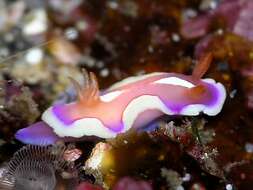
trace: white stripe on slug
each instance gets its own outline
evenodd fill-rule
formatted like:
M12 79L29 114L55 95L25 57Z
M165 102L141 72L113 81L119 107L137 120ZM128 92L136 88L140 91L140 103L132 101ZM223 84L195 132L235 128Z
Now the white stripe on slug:
M188 105L184 107L183 108L180 112L180 115L191 116L195 116L199 115L199 113L203 111L205 107L205 105L201 104L190 104L192 105Z
M137 82L141 81L154 76L158 76L166 73L160 72L152 72L154 73L144 74L146 75L135 76L129 77L122 80L114 84L106 90L110 91L118 88L124 87L123 86L131 84Z
M113 91L108 93L107 93L101 96L100 95L100 100L104 102L109 102L115 99L124 92L122 91Z
M192 88L196 86L188 81L181 79L177 77L169 77L167 78L163 78L152 83L161 84L167 84L180 86L188 88Z
M78 120L73 123L69 125L66 125L56 117L52 111L52 107L51 107L44 112L42 116L42 120L48 124L54 131L59 137L72 137L79 138L85 136L91 136L93 135L102 138L112 138L116 136L117 134L112 131L104 126L102 122L99 119L95 118L85 118Z
M173 115L173 112L167 108L158 96L144 95L142 96L141 96L132 100L128 105L125 110L124 110L122 119L124 126L124 128L122 132L124 132L130 129L133 125L138 116L145 111L148 110L154 109L162 111L165 114L169 115Z

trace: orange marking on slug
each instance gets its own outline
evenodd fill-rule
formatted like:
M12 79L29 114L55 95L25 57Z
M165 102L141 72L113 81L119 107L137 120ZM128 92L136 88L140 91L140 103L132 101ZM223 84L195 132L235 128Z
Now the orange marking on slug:
M203 77L203 76L207 71L210 66L211 63L213 58L213 54L211 53L209 53L207 54L200 59L200 60L195 67L193 71L192 75L195 79L199 79Z

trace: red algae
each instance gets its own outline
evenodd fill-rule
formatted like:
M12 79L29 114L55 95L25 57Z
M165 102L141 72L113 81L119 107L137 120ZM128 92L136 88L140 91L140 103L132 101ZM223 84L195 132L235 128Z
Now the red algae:
M87 182L83 182L79 185L78 186L76 189L77 190L103 190L101 187L93 185Z
M189 19L183 22L183 24L181 32L184 37L189 39L203 36L209 33L218 29L224 29L225 31L229 31L233 33L243 37L249 40L253 40L252 31L252 11L249 11L252 9L253 3L250 1L239 0L233 1L228 1L224 0L213 9L208 11L206 13L198 16L192 19ZM216 3L213 1L214 5Z
M230 169L229 177L233 180L235 184L238 188L239 189L247 190L251 189L251 185L253 180L252 170L253 170L251 161L247 163L241 164L236 165Z
M120 179L113 188L113 190L152 190L152 188L150 184L148 182L144 181L139 181L132 179L129 177L125 177L121 179Z

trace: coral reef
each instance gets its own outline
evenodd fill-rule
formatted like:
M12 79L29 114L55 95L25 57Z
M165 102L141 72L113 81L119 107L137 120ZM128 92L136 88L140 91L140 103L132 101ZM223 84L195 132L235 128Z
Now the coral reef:
M1 0L0 5L0 163L0 189L26 189L85 190L93 189L98 190L106 189L119 190L137 189L144 190L184 189L195 190L199 189L208 190L234 189L243 190L252 189L253 177L252 161L253 157L253 119L252 115L253 103L253 42L252 1L242 0L120 0L44 0ZM83 85L82 74L83 68L97 76L102 95L108 87L127 77L143 75L154 72L163 72L190 75L201 57L209 53L213 54L213 60L204 78L211 78L224 85L227 95L223 108L218 115L211 117L206 115L161 117L157 118L145 128L133 129L110 139L96 138L61 138L54 133L53 128L42 128L47 124L39 122L44 111L51 106L60 105L76 101L78 97L69 77ZM14 133L30 125L39 125L39 130L30 131L37 136L25 143L33 143L42 136L42 132L47 135L54 134L49 141L57 144L51 146L25 145L15 139ZM113 105L110 109L119 114L119 107ZM112 115L110 121L114 121L116 116ZM172 89L169 93L176 93ZM107 114L107 110L100 114Z

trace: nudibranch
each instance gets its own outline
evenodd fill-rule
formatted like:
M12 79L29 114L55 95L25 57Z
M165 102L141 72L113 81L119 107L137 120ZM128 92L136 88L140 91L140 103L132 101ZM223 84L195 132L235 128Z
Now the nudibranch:
M84 72L85 83L82 88L75 80L71 79L77 91L78 99L74 102L66 104L54 105L46 110L42 116L43 122L38 123L26 128L19 130L16 135L17 139L25 143L34 144L38 144L38 142L51 142L59 138L80 138L86 136L94 136L102 138L114 138L117 134L126 132L131 128L141 128L162 115L172 115L195 116L202 112L210 116L214 116L220 112L223 106L226 96L224 85L209 78L201 79L206 72L212 60L212 55L208 54L200 60L194 69L192 75L186 75L174 73L157 72L140 76L132 77L127 78L113 85L105 91L100 93L95 75L91 73Z

